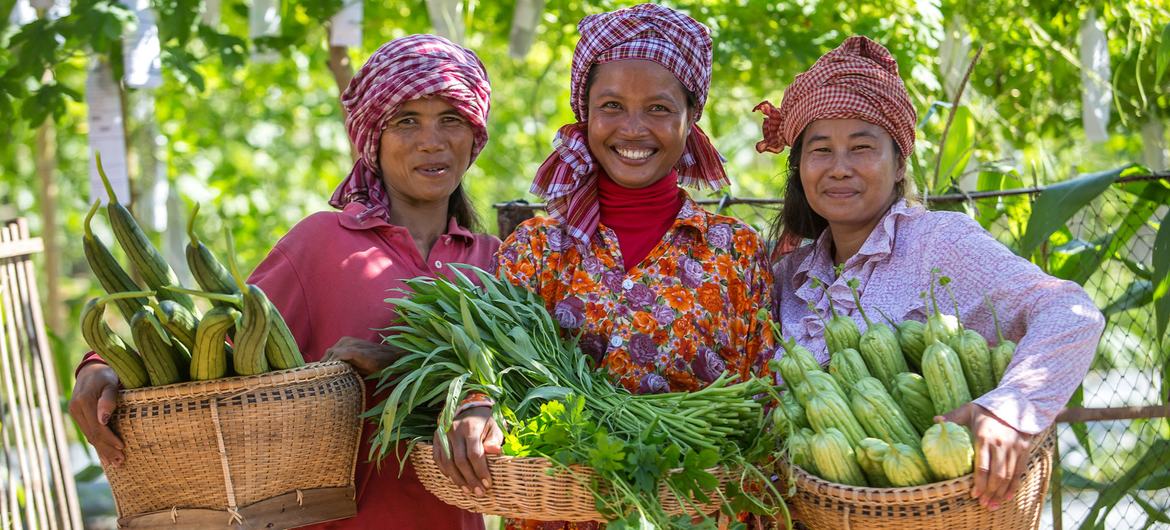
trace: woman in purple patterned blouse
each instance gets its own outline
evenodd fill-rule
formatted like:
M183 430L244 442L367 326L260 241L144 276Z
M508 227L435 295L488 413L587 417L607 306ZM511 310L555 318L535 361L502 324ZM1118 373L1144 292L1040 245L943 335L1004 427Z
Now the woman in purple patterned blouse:
M892 56L884 47L864 37L851 37L794 80L778 109L765 101L757 109L765 112L764 137L757 150L779 152L790 146L785 206L776 221L784 254L774 268L776 313L785 334L811 350L823 365L828 359L821 321L808 307L827 315L829 303L866 329L847 282L858 279L861 304L872 313L879 309L895 321L926 319L928 303L917 295L929 288L935 267L951 278L961 323L987 337L996 337L992 315L984 300L989 297L1000 317L1005 336L1019 345L999 386L945 415L947 419L969 426L976 437L976 467L973 497L992 510L1011 497L1019 484L1033 436L1049 427L1088 371L1105 321L1086 293L1075 283L1055 279L1002 245L973 220L961 213L928 211L912 201L912 181L906 178L906 157L913 149L916 116ZM813 277L824 281L828 289L811 287ZM812 243L796 248L802 240Z

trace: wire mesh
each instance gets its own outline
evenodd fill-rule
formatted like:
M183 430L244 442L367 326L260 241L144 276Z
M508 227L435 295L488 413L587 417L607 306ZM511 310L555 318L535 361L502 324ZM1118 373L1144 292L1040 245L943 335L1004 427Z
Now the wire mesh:
M1121 179L1082 208L1040 249L1033 260L1050 274L1080 282L1106 315L1107 324L1093 365L1083 384L1078 406L1102 408L1168 404L1167 390L1161 387L1163 371L1170 370L1170 354L1160 348L1154 325L1151 281L1157 226L1170 209L1164 200L1150 200L1147 187L1170 185L1170 176L1158 175ZM1060 508L1045 510L1041 528L1123 529L1150 528L1170 529L1170 451L1150 451L1170 443L1170 418L1153 418L1063 424L1058 426L1060 464L1059 487L1053 489L1051 498ZM1007 247L1019 248L1039 188L928 198L930 208L966 211ZM701 201L706 208L742 219L764 235L782 205L782 199L723 199ZM502 238L521 221L542 211L540 206L515 202L496 205ZM1155 469L1154 473L1125 492L1110 492L1108 488L1134 469ZM1098 500L1111 505L1107 512L1098 511Z

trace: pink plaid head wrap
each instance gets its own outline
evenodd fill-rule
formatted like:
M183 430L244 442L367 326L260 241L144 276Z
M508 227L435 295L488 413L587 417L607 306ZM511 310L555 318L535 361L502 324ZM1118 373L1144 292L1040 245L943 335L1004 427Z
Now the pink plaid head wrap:
M329 202L338 209L355 200L370 208L361 215L375 215L388 220L390 203L383 182L378 157L381 136L389 119L395 115L403 103L414 99L436 95L443 98L468 120L474 129L471 158L473 162L488 140L486 121L489 112L491 86L484 66L474 53L438 36L423 34L399 38L385 44L372 55L353 77L340 99L347 114L345 120L348 136L360 155L351 172L335 190Z
M577 25L580 37L573 56L571 79L571 103L577 122L563 126L554 138L554 150L539 169L530 191L548 201L547 211L564 225L569 234L580 241L587 242L596 229L600 215L597 199L597 166L587 146L586 122L588 118L586 86L591 67L613 61L637 59L654 61L673 73L680 82L696 98L695 121L700 117L708 94L712 67L712 42L707 28L683 13L653 4L642 4L633 7L586 17ZM722 166L723 159L698 125L693 123L682 155L676 165L680 184L692 186L706 185L714 189L730 184Z
M917 117L904 84L899 76L897 62L885 47L863 36L848 37L838 48L824 55L807 71L798 75L786 90L779 110L766 100L754 109L764 113L763 140L756 144L757 151L778 153L792 144L811 122L822 119L858 119L881 126L889 133L899 148L904 159L913 153Z

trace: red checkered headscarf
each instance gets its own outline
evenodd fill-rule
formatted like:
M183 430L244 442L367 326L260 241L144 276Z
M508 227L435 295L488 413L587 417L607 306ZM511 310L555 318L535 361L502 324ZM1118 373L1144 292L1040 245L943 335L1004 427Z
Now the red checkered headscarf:
M889 133L901 151L903 159L913 153L917 117L906 89L898 74L898 67L893 57L885 47L863 36L848 37L838 48L824 55L807 71L796 76L792 84L786 89L779 110L766 100L754 109L764 113L763 138L755 147L760 152L779 152L791 145L811 122L822 119L858 119L881 126Z
M355 200L371 208L362 215L376 215L388 221L390 203L384 185L378 157L381 136L388 122L405 102L422 97L437 95L449 103L470 123L474 130L471 160L475 159L488 140L486 121L489 112L491 88L485 67L473 52L438 36L424 34L407 36L390 41L377 50L356 73L341 96L341 102L347 114L345 122L349 138L360 155L351 172L335 190L329 202L338 209Z
M594 65L623 60L637 59L654 61L673 73L682 85L696 97L694 120L700 117L708 94L712 64L712 44L708 29L690 17L677 11L653 4L642 4L633 7L586 17L577 25L580 36L572 61L571 86L571 103L577 122L563 126L554 138L554 151L540 167L531 188L532 193L548 201L547 211L564 225L569 234L580 241L587 241L596 229L600 214L597 198L597 166L587 146L587 127L588 113L586 87L590 70ZM694 186L706 185L714 189L730 184L722 166L723 159L697 124L692 124L683 153L675 167L678 171L680 184Z

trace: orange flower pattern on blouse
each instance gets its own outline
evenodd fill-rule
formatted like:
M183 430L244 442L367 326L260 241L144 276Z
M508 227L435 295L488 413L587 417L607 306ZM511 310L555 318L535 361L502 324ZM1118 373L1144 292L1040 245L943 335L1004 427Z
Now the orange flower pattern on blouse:
M726 370L742 377L761 370L772 349L772 339L755 316L759 308L770 308L772 281L763 241L752 228L736 219L707 212L687 198L670 230L642 263L627 273L623 269L616 234L602 224L588 247L566 235L556 220L542 217L523 222L502 246L499 255L500 275L541 295L563 328L570 333L580 333L580 348L624 387L636 393L698 390Z
M735 218L712 214L687 197L672 227L644 261L627 273L623 267L615 232L601 224L588 246L569 237L552 218L540 217L523 222L503 244L499 253L499 275L540 295L565 331L580 335L580 349L598 365L606 368L613 379L633 393L652 393L699 390L725 371L743 376L768 373L765 362L773 357L773 339L756 316L759 308L770 308L772 278L763 241L753 229ZM600 527L595 523L507 521L507 530L592 530Z

